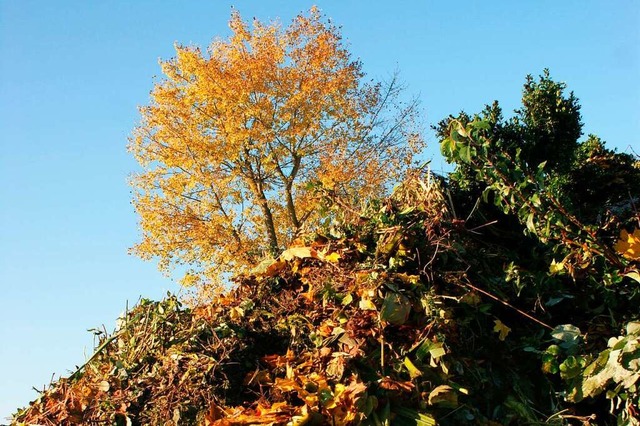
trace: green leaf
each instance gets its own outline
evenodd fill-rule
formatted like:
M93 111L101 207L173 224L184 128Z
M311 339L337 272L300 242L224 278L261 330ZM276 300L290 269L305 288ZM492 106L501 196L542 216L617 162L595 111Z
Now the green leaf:
M467 163L467 164L471 162L470 147L471 146L465 145L461 145L458 151L458 156L463 162Z
M562 341L566 346L564 347L571 347L576 345L580 342L581 332L579 328L573 325L569 324L564 325L560 325L554 328L551 333L552 337L557 340Z
M527 217L526 224L527 229L533 234L535 234L536 231L534 221L534 213L530 213Z
M598 358L585 369L583 373L584 377L581 383L580 383L572 389L567 398L570 402L578 402L585 398L596 396L606 390L610 383L619 384L626 388L633 386L640 377L640 365L634 365L631 370L625 368L620 362L621 350L613 350L609 349L602 352Z
M381 311L381 319L395 325L401 325L405 323L411 311L411 302L407 297L401 294L393 292L389 292L385 297Z
M429 351L431 355L434 359L440 358L446 354L446 350L444 348L442 343L439 342L435 344L435 347L431 348Z
M536 207L539 207L541 204L540 196L536 193L534 193L531 197L530 199L532 204Z
M450 138L456 143L464 143L465 141L465 137L456 129L450 133Z
M333 394L331 390L324 388L326 389L322 389L318 392L318 396L320 401L324 406L333 400Z
M577 359L573 356L569 356L559 367L561 377L566 380L573 378L579 375L583 371Z
M416 351L416 358L421 362L427 355L431 355L435 359L436 359L446 354L446 351L443 347L443 342L434 342L430 340L426 339L418 348Z
M394 424L422 426L434 426L437 424L434 417L428 414L424 413L419 413L418 411L404 407L394 407L394 412L403 419L395 419Z
M441 142L440 146L442 155L450 161L452 160L453 152L454 154L455 146L456 144L454 140L450 138L446 138Z
M350 293L349 293L342 299L341 304L344 306L346 306L350 304L353 300L353 295Z
M488 121L477 119L473 121L467 126L480 130L489 130L491 127Z

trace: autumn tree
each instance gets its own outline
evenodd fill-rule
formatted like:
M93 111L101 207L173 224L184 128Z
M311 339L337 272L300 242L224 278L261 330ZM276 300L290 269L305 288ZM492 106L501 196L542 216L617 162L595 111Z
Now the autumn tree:
M133 203L140 218L142 240L132 250L144 259L157 258L161 269L167 271L176 266L188 271L182 283L189 284L204 278L215 278L223 270L236 272L244 270L264 256L275 256L303 226L314 228L320 217L314 189L320 187L353 202L381 192L410 165L412 157L421 146L421 139L414 129L416 104L399 102L400 87L395 77L388 83L364 83L361 62L352 59L342 40L338 28L323 21L318 9L312 8L308 16L298 15L286 29L276 23L264 24L254 19L251 27L235 12L230 19L231 37L213 41L206 54L196 47L176 46L176 58L160 63L165 77L152 88L150 105L141 108L141 122L131 136L129 148L144 169L131 180L134 191Z

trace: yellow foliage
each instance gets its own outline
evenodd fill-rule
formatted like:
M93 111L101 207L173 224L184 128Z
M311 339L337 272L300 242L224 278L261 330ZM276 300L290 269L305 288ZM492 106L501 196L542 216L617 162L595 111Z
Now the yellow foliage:
M160 270L169 271L177 266L190 269L183 283L200 285L220 277L222 272L243 272L266 256L276 257L295 237L302 227L313 229L318 221L318 200L314 187L323 185L335 195L354 202L381 193L390 180L397 178L410 164L412 156L422 145L422 140L412 128L416 109L413 102L393 116L389 113L399 89L395 79L388 84L364 84L360 61L353 61L343 45L338 28L323 22L318 9L312 8L308 16L299 15L287 28L254 20L252 28L235 12L229 23L232 33L228 40L215 40L204 53L199 48L176 45L176 57L160 63L165 79L156 84L151 93L151 104L140 108L141 122L130 139L129 148L144 169L130 180L134 190L133 204L140 217L142 238L132 251L144 259L158 258Z

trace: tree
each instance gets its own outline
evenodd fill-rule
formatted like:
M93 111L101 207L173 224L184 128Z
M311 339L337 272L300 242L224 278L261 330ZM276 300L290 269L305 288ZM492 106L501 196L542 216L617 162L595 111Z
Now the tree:
M582 126L579 101L572 92L565 96L566 83L553 81L550 76L549 70L545 69L537 82L531 75L527 76L523 91L522 102L523 108L516 111L516 117L509 123L513 130L513 134L519 136L524 159L531 168L535 168L541 163L546 161L546 168L551 171L566 172L571 166L578 148L578 140L582 134Z
M449 137L451 121L456 121L465 126L473 120L481 120L487 127L486 136L491 142L489 151L502 156L509 163L519 160L525 173L535 174L542 163L544 173L567 209L587 224L595 224L599 221L606 222L608 210L613 209L619 214L622 207L630 211L640 189L640 170L636 159L631 155L607 149L603 141L595 135L589 135L585 141L579 142L582 131L582 126L579 101L572 92L565 94L566 84L554 81L546 68L536 81L530 74L526 79L522 94L522 107L516 110L514 116L505 120L497 100L472 117L463 111L456 117L451 116L441 121L435 129L441 142ZM464 210L474 210L476 201L488 185L469 162L457 161L455 171L450 177L454 193ZM495 211L487 214L486 210L478 209L482 220L486 222L494 219ZM449 145L443 144L443 149L448 150Z
M497 100L485 107L477 116L490 126L490 134L496 148L503 150L513 158L519 150L519 156L529 170L536 170L540 163L545 162L546 172L565 174L571 169L579 146L578 140L582 134L582 126L579 101L572 92L565 94L566 84L552 80L548 69L545 69L536 81L532 75L527 75L522 94L522 107L514 111L514 116L505 121L502 110ZM474 175L466 164L456 164L456 173L452 176L463 187L473 186L477 183ZM472 117L462 111L457 117L451 116L439 122L435 129L440 140L446 139L449 122L455 119L465 124L471 121Z
M176 58L161 63L165 79L157 83L151 93L152 103L141 109L142 121L132 134L129 147L144 169L132 179L135 209L140 216L143 240L132 250L145 259L157 257L162 271L178 265L189 270L182 282L189 284L203 277L214 278L222 271L242 271L265 255L275 256L304 226L313 228L318 222L319 214L313 188L319 186L354 202L383 191L389 181L403 172L421 145L421 139L413 129L416 103L402 104L399 100L400 87L395 76L388 84L374 83L364 84L361 63L351 58L336 27L322 21L319 11L313 7L308 16L299 16L285 29L274 23L266 25L254 19L252 30L235 11L230 19L231 37L227 40L216 40L209 46L207 56L197 47L176 46Z

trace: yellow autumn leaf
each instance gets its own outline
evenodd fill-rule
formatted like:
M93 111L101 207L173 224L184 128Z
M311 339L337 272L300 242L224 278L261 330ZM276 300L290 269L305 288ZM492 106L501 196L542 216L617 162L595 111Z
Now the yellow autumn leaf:
M549 271L551 275L561 274L565 269L565 263L564 261L558 262L554 259L551 264L549 268Z
M620 254L627 259L632 260L640 260L640 229L635 229L633 233L629 233L625 230L621 230L620 237L614 248Z
M335 252L332 252L324 257L324 260L328 262L335 263L337 263L341 257L339 253Z
M310 247L293 247L286 250L281 254L280 259L287 261L292 260L295 258L301 258L317 257L315 250Z
M497 319L493 321L495 325L493 331L497 333L499 333L499 340L504 341L507 336L511 331L512 330L498 319Z
M423 373L420 369L416 367L414 363L407 357L405 357L403 364L409 373L410 377L414 379L422 375Z
M245 313L244 309L243 309L239 307L234 307L230 310L229 315L232 320L236 320L240 319L244 317Z

